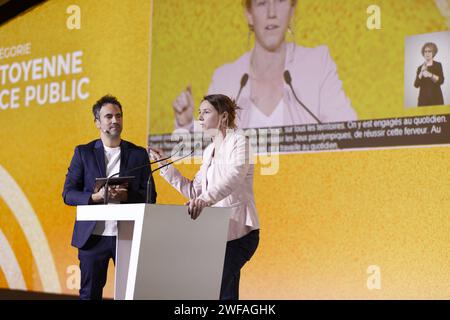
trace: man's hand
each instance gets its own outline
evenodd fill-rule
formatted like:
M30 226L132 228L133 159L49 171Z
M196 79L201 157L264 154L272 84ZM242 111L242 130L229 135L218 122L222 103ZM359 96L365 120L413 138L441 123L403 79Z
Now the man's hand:
M104 194L105 188L103 187L97 192L92 194L91 197L92 202L97 203L105 202L104 201Z
M109 200L117 201L122 202L126 202L128 198L128 194L127 185L112 185L114 186L109 186ZM104 197L105 187L103 187L97 192L92 194L91 196L92 202L96 203L100 203L104 202Z
M127 201L128 197L128 191L126 186L122 185L114 185L109 187L109 199L114 201L125 202Z

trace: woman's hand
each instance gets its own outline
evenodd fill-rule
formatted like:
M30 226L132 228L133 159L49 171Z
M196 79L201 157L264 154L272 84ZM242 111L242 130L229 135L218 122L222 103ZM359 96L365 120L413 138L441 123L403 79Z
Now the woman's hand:
M193 220L197 219L201 213L203 209L203 208L208 207L208 205L204 200L197 198L196 199L192 199L185 203L185 205L188 205L188 212Z
M104 201L105 187L103 186L99 191L95 192L91 195L91 199L93 203L100 203Z
M194 112L193 113L194 107L194 101L192 95L192 90L190 84L186 89L186 90L180 93L180 94L173 103L173 109L175 113L176 121L176 127L184 127L189 125L193 122Z
M158 163L159 168L167 163L167 160L160 161L158 160L160 160L167 157L161 149L160 149L149 147L148 150L149 157L151 162L154 161L159 161Z
M421 68L421 70L418 76L419 79L423 79L421 78L424 77L424 72L428 70L427 69L426 63L424 63Z
M421 68L421 72L423 72L427 70L427 65L428 64L424 63Z
M430 71L425 70L424 72L423 70L423 76L426 78L431 78L432 77L432 73L428 72Z

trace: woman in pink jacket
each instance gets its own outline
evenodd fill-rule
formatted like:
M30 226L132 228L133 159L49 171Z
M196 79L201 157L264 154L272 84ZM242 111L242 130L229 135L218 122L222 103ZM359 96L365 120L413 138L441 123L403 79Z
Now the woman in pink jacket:
M212 206L233 208L230 219L220 296L221 300L237 300L239 296L239 288L240 270L253 255L259 243L259 222L253 194L253 183L254 167L249 140L242 132L237 131L235 122L237 106L229 97L221 94L205 96L200 106L198 122L206 136L211 137L212 143L204 150L202 165L192 181L187 179L172 165L161 169L161 174L166 180L189 200L187 203L192 220L198 218L204 207ZM166 157L160 150L150 149L150 156L153 161ZM158 165L163 166L166 161L160 161Z
M326 46L308 48L286 42L286 34L291 31L290 24L298 0L244 0L245 11L250 32L255 34L255 47L233 62L219 67L214 74L207 94L221 93L233 97L241 108L238 113L237 124L239 128L271 127L323 122L332 122L356 120L357 116L342 88L342 83L338 76L336 66ZM175 128L183 128L193 131L193 110L194 104L190 86L182 92L173 103L175 115Z

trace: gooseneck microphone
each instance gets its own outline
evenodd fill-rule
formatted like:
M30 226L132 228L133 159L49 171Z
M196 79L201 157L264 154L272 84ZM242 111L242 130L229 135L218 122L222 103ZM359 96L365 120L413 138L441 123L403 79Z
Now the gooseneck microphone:
M296 100L309 114L312 117L316 120L318 124L321 124L322 122L305 106L300 100L297 96L294 89L292 85L292 79L289 71L287 70L285 70L285 72L283 74L285 82L287 83L291 90Z
M135 171L152 165L161 161L167 160L169 159L181 151L184 144L178 150L167 157L142 165L123 171L125 172L120 172L120 171L108 177L107 178L105 183L104 198L104 204L108 204L109 196L108 187L109 189L109 183L110 179L120 175L122 173L130 173ZM147 184L147 188L148 190L148 185L151 180L151 173L150 175Z
M236 102L237 103L241 93L242 89L244 88L248 81L249 77L249 76L246 72L241 78L240 84L240 88L237 95L235 100Z
M192 151L186 155L165 164L157 168L152 170L151 173L147 182L147 186L146 203L150 203L150 199L152 191L152 189L151 178L153 173L166 167L174 163L192 155L197 147L200 146L200 143L196 143ZM173 156L169 157L164 158L154 161L153 163L161 162L162 161L167 160ZM174 155L179 152L181 148L174 154L172 155Z

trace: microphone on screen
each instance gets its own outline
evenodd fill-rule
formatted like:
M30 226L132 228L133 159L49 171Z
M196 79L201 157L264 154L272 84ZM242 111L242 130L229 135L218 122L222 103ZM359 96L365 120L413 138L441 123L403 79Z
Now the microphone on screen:
M311 117L315 119L318 124L321 124L322 122L307 108L297 96L294 89L292 85L292 78L290 72L287 70L285 70L284 74L283 74L285 82L287 83L291 90L297 102L308 112Z

